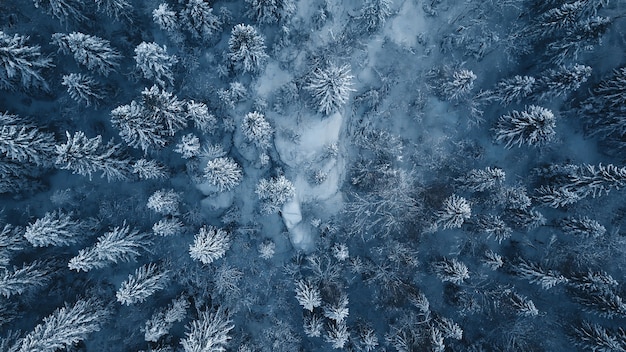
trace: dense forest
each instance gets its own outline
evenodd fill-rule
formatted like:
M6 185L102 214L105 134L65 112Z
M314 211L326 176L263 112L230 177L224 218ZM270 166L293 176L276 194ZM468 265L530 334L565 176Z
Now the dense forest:
M0 5L0 352L106 351L134 352L427 351L571 351L626 352L626 211L626 11L626 2L611 0L1 0Z

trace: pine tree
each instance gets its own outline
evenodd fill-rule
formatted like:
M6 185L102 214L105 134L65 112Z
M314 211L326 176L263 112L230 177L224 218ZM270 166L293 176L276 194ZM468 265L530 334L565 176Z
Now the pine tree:
M310 92L319 112L328 115L341 109L347 102L353 89L351 89L353 77L350 73L350 67L347 65L338 66L331 64L323 69L317 68L312 72L308 83L304 88Z
M44 132L16 116L5 113L0 113L0 155L17 162L23 163L27 162L42 166L48 165L52 158L54 150L54 136L50 133Z
M517 75L513 77L505 79L497 83L494 90L481 93L478 97L490 100L495 100L504 105L508 105L512 103L518 103L530 96L536 91L538 82L534 77L528 76L521 76Z
M529 146L540 146L553 140L556 133L554 129L556 125L556 118L550 110L538 106L532 105L523 111L513 111L509 114L501 116L498 121L495 128L496 135L495 137L498 142L505 142L506 148L510 148L516 145L520 147L525 144Z
M167 169L162 165L160 165L156 160L138 159L132 166L132 173L137 175L140 179L144 180L161 179L166 178L168 175Z
M434 273L444 282L450 282L456 284L461 284L464 280L469 278L469 271L466 265L462 263L455 259L451 259L444 258L443 260L433 263L432 266Z
M134 50L135 54L134 59L135 59L137 68L141 71L144 77L149 80L153 80L162 87L168 85L173 85L174 79L172 68L178 62L177 57L168 55L166 46L161 47L155 43L150 43L142 42Z
M581 324L573 329L573 335L575 339L575 344L582 349L586 351L599 352L620 352L626 350L626 331L622 328L618 328L617 333L609 330L596 323L590 323L584 320Z
M295 188L291 182L283 175L278 176L280 177L269 179L261 179L257 185L255 192L261 201L261 213L270 214L278 212L281 206L295 197Z
M13 226L9 224L5 224L0 227L0 270L8 268L9 264L15 253L15 252L19 252L25 248L25 243L21 228Z
M47 317L20 341L19 352L52 352L62 349L68 348L83 340L92 332L99 331L101 326L110 313L107 309L103 308L101 303L92 299L80 299L72 305L66 305L54 311L51 315Z
M40 261L36 261L26 264L25 262L20 269L19 267L14 267L10 270L5 268L0 270L0 295L9 298L15 295L20 295L34 288L45 286L50 279L51 269L48 264Z
M128 262L133 260L141 254L151 242L148 234L136 230L132 230L128 225L124 224L120 227L116 227L98 238L97 241L93 246L80 250L77 256L73 257L69 262L68 267L72 270L80 271L82 270L86 272L95 269L103 268L112 263L124 262Z
M248 5L248 9L246 13L247 16L254 19L259 23L264 24L262 23L270 24L285 21L295 13L296 6L293 0L244 0Z
M78 0L33 0L34 4L36 8L42 8L54 17L63 22L70 20L81 22L86 21L87 17L82 14L83 10L83 3Z
M565 283L569 280L562 275L558 271L546 269L535 263L529 263L524 260L519 260L521 261L513 266L513 271L520 277L529 280L529 282L538 284L545 290L549 289L559 284Z
M220 157L208 161L206 166L204 169L204 176L208 181L211 184L217 187L218 191L230 191L242 181L243 177L243 173L241 168L232 158L226 157Z
M494 189L499 186L504 182L506 175L503 169L497 168L487 167L484 169L475 169L471 170L465 175L456 179L460 186L473 192L481 192Z
M533 317L538 315L539 313L533 301L511 290L506 290L504 296L504 303L511 307L514 311L516 315L526 317Z
M197 39L210 40L214 33L220 30L222 24L217 16L213 14L213 10L205 0L187 0L185 7L180 14L182 23L188 31L190 31L193 37Z
M335 301L330 303L323 306L323 311L325 317L334 321L337 323L343 323L349 315L349 311L348 304L349 302L347 294L341 292L338 297Z
M437 212L437 224L443 225L443 229L460 228L466 220L471 217L471 205L465 198L453 195L445 199L441 210Z
M145 334L144 335L145 341L157 343L160 338L168 333L175 322L179 322L185 319L190 304L187 298L183 296L173 299L172 302L166 309L160 309L156 311L148 321L147 320L143 330Z
M218 259L222 258L230 247L231 243L229 234L224 230L210 226L203 226L195 236L193 244L189 246L189 252L192 259L197 260L204 264L209 264Z
M153 225L152 230L155 235L160 236L165 236L163 237L177 235L183 233L185 229L184 224L174 217L172 218L163 218Z
M561 66L557 69L551 69L541 75L542 77L539 81L539 86L537 89L537 93L539 93L539 99L548 100L565 96L571 92L578 90L582 84L588 80L592 72L592 68L588 66L577 64L569 66Z
M112 143L112 141L103 146L101 136L89 138L81 131L76 132L72 135L66 131L67 143L56 146L56 151L57 157L55 163L59 168L69 170L76 174L87 176L91 179L93 173L101 171L102 177L106 177L108 181L124 180L128 178L129 168L129 161L121 155L121 145Z
M250 142L260 149L265 149L269 147L274 131L269 123L261 113L255 111L249 113L244 116L241 127L242 132L246 140Z
M180 342L185 352L205 352L209 351L216 352L222 352L226 351L225 345L231 338L229 333L234 327L231 320L228 316L224 309L221 307L214 312L206 311L200 311L198 319L191 322L187 327L186 337Z
M109 41L98 37L77 32L73 32L69 34L57 33L52 34L52 43L59 46L59 50L65 54L72 54L77 62L85 66L90 70L94 70L105 76L116 70L122 57L119 52L112 48Z
M487 238L493 237L498 243L502 243L502 241L507 239L511 236L513 231L499 216L491 215L484 216L479 216L476 222L477 231L483 233L487 234Z
M461 69L452 72L451 74L446 74L450 77L446 77L441 83L439 89L439 93L447 100L459 100L466 97L474 87L474 82L477 78L473 71L465 69Z
M131 22L131 17L133 6L126 0L95 0L98 10L104 12L105 14L118 20L124 19Z
M210 113L208 107L205 103L201 102L197 102L192 100L186 102L186 106L187 118L193 122L195 127L202 132L206 133L210 133L215 129L217 124L217 120L214 115Z
M0 30L0 89L5 89L14 90L18 88L18 83L23 89L40 88L47 90L48 86L42 75L41 70L53 67L52 59L43 56L38 45L30 46L26 44L30 37L16 34L11 36Z
M239 24L233 27L228 43L229 49L227 56L234 67L238 70L244 72L258 72L268 57L265 51L265 40L263 36L259 34L255 28L249 25Z
M178 21L176 12L171 9L167 3L161 3L158 8L154 9L152 13L153 17L153 21L163 30L172 33L176 33L180 29L180 25Z
M569 205L574 204L583 198L577 193L566 187L562 187L546 186L542 185L540 188L536 189L537 194L534 198L543 204L549 205L554 208L565 207Z
M67 91L72 99L87 106L97 105L106 97L103 93L103 89L100 84L95 81L92 77L79 73L72 73L68 75L63 75L61 84L67 88Z
M298 280L296 283L296 289L295 287L296 296L295 296L299 303L303 308L312 312L316 307L320 307L322 302L320 293L318 288L311 282L307 280Z
M62 212L59 210L46 213L43 218L38 219L27 226L24 233L24 237L35 247L59 246L68 246L76 243L79 239L78 237L84 226L80 221L72 219L71 214Z
M363 22L363 26L366 31L374 31L382 28L387 19L391 14L391 8L392 0L366 0L363 5L361 9L360 14L357 19Z
M148 199L147 206L150 209L160 214L165 215L173 215L178 214L178 210L181 199L181 194L178 193L171 189L169 190L163 189L154 192Z
M554 64L561 64L567 60L576 60L585 51L589 51L593 50L594 46L600 44L602 36L606 33L612 22L610 18L594 16L589 18L580 20L576 25L563 36L548 44L546 54Z
M324 338L326 342L330 343L334 349L343 349L350 339L350 335L348 331L347 326L345 322L331 322L328 326L327 333Z
M585 216L576 218L572 217L568 217L562 220L560 223L561 230L565 233L569 235L580 236L586 238L599 238L603 236L606 232L605 227L598 222L589 218Z
M137 268L134 274L130 274L127 280L123 282L116 294L117 301L124 305L130 305L143 302L150 296L166 287L166 283L169 278L169 271L158 267L155 263L150 263Z
M201 149L200 140L198 137L191 133L181 136L181 139L174 150L177 153L181 154L182 158L187 159L193 158L197 156L201 153Z

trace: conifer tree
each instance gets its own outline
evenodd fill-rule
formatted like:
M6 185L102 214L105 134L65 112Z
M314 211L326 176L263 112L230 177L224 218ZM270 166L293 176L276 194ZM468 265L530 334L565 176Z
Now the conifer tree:
M248 113L244 116L241 127L245 139L261 149L265 149L269 147L274 132L268 121L266 120L264 115L256 111Z
M230 247L231 243L229 234L224 230L210 226L203 226L195 236L193 244L189 246L189 252L191 257L195 260L197 260L204 264L209 264L218 259L222 258Z
M374 31L382 27L387 19L391 14L391 7L392 1L388 0L366 0L363 5L360 11L358 18L363 23L363 27L368 31Z
M200 311L198 319L193 321L186 327L187 331L184 338L181 343L185 352L201 352L210 351L221 352L226 350L225 346L232 337L228 334L234 327L224 308L220 307L214 312L208 311Z
M16 34L12 36L0 30L0 89L15 90L20 87L25 89L40 88L47 90L48 86L42 74L41 70L49 68L54 66L51 59L43 56L38 45L31 46L26 44L30 37Z
M177 57L168 55L166 46L161 47L155 43L150 43L142 42L134 50L135 54L134 58L136 62L136 65L146 79L153 80L162 87L169 85L173 85L174 77L172 69L174 64L178 62Z
M79 221L72 219L71 214L65 213L58 210L46 213L43 218L38 219L27 226L24 233L24 237L35 247L58 246L68 246L77 242L79 234L83 228L83 224Z
M90 70L93 70L105 76L116 70L122 57L118 51L112 48L109 41L98 37L77 32L73 32L68 34L56 33L52 34L52 43L59 46L59 50L65 54L72 54L77 62L85 66Z
M116 294L117 301L124 305L130 305L143 302L150 296L156 292L165 288L168 277L169 270L164 270L153 263L150 263L137 268L134 274L130 274L127 280L123 282Z
M205 0L187 0L184 8L180 14L182 24L187 30L191 32L192 36L197 39L209 40L215 32L218 32L221 28L222 24L217 16L213 14L213 10Z
M71 74L62 76L62 80L61 84L67 88L67 91L72 99L87 106L98 105L104 98L103 89L100 84L95 81L92 77L79 73L71 73Z
M243 180L243 173L241 168L232 158L224 157L220 157L208 161L206 166L204 169L204 176L208 181L208 182L217 187L219 192L232 190L236 186Z
M327 68L317 68L313 71L305 88L309 91L317 107L318 112L328 115L340 109L346 104L353 89L351 89L353 77L350 73L350 67L347 65L337 66L331 63Z
M556 133L554 129L556 125L556 118L550 110L538 106L532 105L523 111L513 111L509 114L501 116L498 121L495 128L496 135L495 137L498 142L504 142L507 149L516 145L520 147L525 144L529 146L540 146L553 140Z
M68 20L72 20L80 22L87 20L87 17L83 15L84 7L83 3L78 0L32 0L36 8L41 8L62 22L67 22Z
M14 161L22 163L27 162L42 166L48 165L52 158L54 150L54 136L50 133L44 132L18 117L18 116L0 112L0 155Z
M24 263L21 267L17 267L0 269L0 295L9 298L15 295L20 295L28 291L28 290L46 285L50 279L51 269L47 263L39 261L35 261L30 263Z
M289 18L295 13L296 6L293 0L244 0L248 5L248 9L246 13L247 16L254 19L259 23L264 24L269 24L276 23L287 20Z
M267 214L276 213L282 205L292 199L295 195L295 188L291 182L283 175L278 176L280 177L269 179L261 179L257 185L255 192L258 196L262 203L261 206L261 212Z
M241 24L237 24L232 31L228 43L229 51L227 55L230 61L236 70L244 72L258 72L268 57L265 51L265 40L263 36L259 34L255 28L249 25Z

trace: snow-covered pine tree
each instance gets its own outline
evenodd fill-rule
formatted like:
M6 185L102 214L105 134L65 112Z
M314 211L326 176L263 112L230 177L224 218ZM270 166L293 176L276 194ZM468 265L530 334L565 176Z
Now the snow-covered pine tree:
M243 180L243 174L242 169L231 157L220 157L208 161L206 166L204 169L204 176L208 181L211 184L217 187L219 192L232 190L236 186Z
M612 19L598 16L594 16L589 18L580 20L575 26L564 35L557 37L557 39L547 45L546 55L553 64L561 64L566 61L571 60L577 60L580 55L584 52L593 50L595 46L601 44L601 39L612 23Z
M227 54L228 58L235 69L244 72L259 72L268 57L265 51L266 47L264 43L265 41L264 37L252 26L243 24L239 24L234 26L228 42L229 50Z
M0 294L6 298L9 298L14 295L20 295L28 290L46 285L50 279L51 271L50 264L40 261L35 261L30 263L25 263L20 267L14 267L10 269L5 268L0 270Z
M84 228L84 224L80 221L72 219L72 214L57 210L55 211L46 213L43 218L38 219L34 222L26 226L24 236L34 247L60 246L68 246L76 243L79 239L80 232Z
M41 72L41 70L53 67L52 59L43 56L38 45L31 46L26 44L30 37L16 34L12 36L0 30L0 89L4 89L15 90L20 87L26 89L39 88L47 90L48 86Z
M541 185L538 189L535 190L537 194L534 198L541 203L550 206L554 208L565 207L575 203L582 199L583 197L577 193L566 187L558 187Z
M493 215L483 215L477 217L476 224L475 223L477 232L485 233L488 238L493 237L499 243L507 239L512 235L513 231L499 216Z
M566 283L568 280L557 271L544 268L538 264L534 263L530 263L522 259L517 263L513 264L512 270L520 277L529 280L530 283L536 283L546 290L551 288L559 284Z
M446 100L459 100L466 97L474 87L474 82L477 78L473 71L465 69L461 69L454 71L445 79L440 83L439 92Z
M202 102L197 102L193 100L186 101L186 110L188 119L193 122L194 126L199 130L204 133L210 133L216 128L217 124L217 120L215 116L209 112L208 106Z
M179 322L185 319L187 314L187 310L190 305L189 301L186 297L183 296L173 299L170 305L166 308L157 310L150 319L146 321L145 327L143 328L145 341L157 343L160 338L168 333L175 322Z
M152 14L153 21L163 30L172 33L177 33L180 29L180 25L177 17L177 13L173 10L170 7L167 3L161 3L157 8L153 10Z
M294 0L244 0L248 5L248 10L246 11L246 15L251 18L256 20L258 23L265 24L279 23L279 22L288 20L296 11L296 6Z
M324 337L325 341L331 344L334 349L343 349L350 339L350 334L348 330L347 326L345 322L330 322L327 327L326 334Z
M153 80L162 87L169 85L173 85L174 80L173 67L178 61L177 57L168 55L166 46L161 47L155 43L150 43L142 42L134 50L135 54L134 59L135 59L137 68L141 71L144 77L149 80Z
M471 170L461 177L455 179L462 188L475 192L482 192L495 189L505 181L506 173L502 169L495 167L487 167L483 169L475 169Z
M320 307L322 302L320 292L318 288L309 280L296 280L295 296L299 303L303 308L312 312L316 307Z
M70 347L85 339L92 332L98 331L110 313L101 303L94 299L80 299L72 305L66 305L56 310L49 316L44 318L43 322L35 327L34 330L25 336L14 351L17 352L51 352Z
M506 305L511 307L514 311L516 315L524 317L533 317L538 315L538 311L533 301L524 296L519 294L512 290L506 290L504 294L503 301Z
M143 302L150 296L156 292L164 289L169 278L169 271L159 267L154 263L150 263L137 268L134 274L130 274L127 280L122 283L116 294L117 301L124 305L130 305Z
M226 351L225 345L232 337L228 334L234 327L231 320L223 308L219 307L216 311L212 312L208 310L199 312L199 318L187 325L184 339L182 339L181 344L185 352L201 352L210 351L221 352Z
M187 159L193 158L197 156L201 153L201 147L200 140L195 134L189 133L181 137L180 142L176 145L175 152L181 154L182 158Z
M589 196L595 197L607 194L613 189L620 189L626 186L626 167L618 167L611 164L605 165L601 164L597 165L584 164L574 172L568 175L568 179L566 184L562 186L566 189L577 194L582 198Z
M442 229L460 228L464 222L471 217L471 204L464 198L453 194L453 195L444 200L441 210L437 212L437 216L436 223L444 228Z
M347 294L341 292L334 301L324 305L323 308L323 313L325 317L334 321L337 323L344 323L349 315L349 310L348 306L349 300Z
M52 43L59 46L59 50L65 54L72 54L77 62L85 66L90 70L93 70L105 76L116 70L122 57L118 51L112 48L109 41L98 37L77 32L73 32L68 34L56 33L52 34Z
M433 272L437 275L441 281L446 282L450 282L456 284L461 284L464 280L469 278L469 271L466 265L454 258L450 259L444 258L443 260L435 262L432 265Z
M80 250L78 254L70 260L68 266L71 270L82 271L86 272L95 269L103 268L112 263L124 262L128 262L133 260L141 254L151 244L150 235L131 228L124 223L121 227L116 227L98 238L96 243L93 246Z
M200 228L199 232L195 235L193 244L189 246L189 252L192 259L197 260L204 264L209 264L218 259L222 258L230 247L231 243L229 234L224 230L206 225Z
M538 94L539 99L546 100L567 96L570 93L579 89L582 84L588 80L592 72L592 68L588 66L577 64L567 66L561 66L557 69L551 69L541 75L536 93Z
M536 91L538 82L533 76L525 76L515 75L514 77L508 78L498 82L493 90L480 93L477 97L488 100L494 100L504 105L508 105L512 103L518 103L530 96Z
M623 328L619 328L616 332L608 329L596 323L591 323L587 321L583 321L579 326L574 327L573 332L574 341L575 345L586 351L603 352L624 351L626 344L626 332Z
M63 23L71 20L79 22L86 21L87 17L83 15L84 7L83 3L79 0L32 0L36 8L41 8Z
M112 142L107 143L106 145L102 144L102 137L99 135L93 138L87 138L83 131L77 131L72 135L66 131L67 142L56 146L56 151L57 157L55 162L58 167L62 169L69 170L76 174L87 176L91 179L93 173L101 171L102 177L106 177L108 181L126 180L130 171L129 160L121 155L121 146Z
M270 214L278 212L283 204L291 200L295 195L295 188L292 182L287 179L283 174L278 177L270 179L261 179L257 185L255 192L261 201L261 212L265 214Z
M599 238L603 236L606 232L606 228L597 221L584 216L585 217L568 217L564 219L560 222L560 228L565 234L583 237L586 238Z
M263 114L255 111L249 113L244 116L241 126L242 133L247 141L253 144L260 149L265 149L269 147L274 132L271 126Z
M174 215L178 214L179 204L181 200L181 194L176 192L171 189L167 190L165 189L155 191L148 199L147 204L148 208L160 214L165 215Z
M152 228L153 233L158 236L165 236L163 237L177 235L183 233L185 230L184 224L177 218L174 217L170 218L164 218L155 223Z
M362 24L363 28L367 31L374 31L382 28L387 18L392 15L391 8L392 0L366 0L363 5L357 18Z
M94 78L81 73L72 73L67 75L63 75L61 84L66 87L68 93L72 99L79 103L85 104L88 107L92 105L97 105L105 98L104 89Z
M0 225L0 270L4 269L6 270L16 252L19 252L25 248L25 241L22 232L22 228L13 226L9 224Z
M210 6L209 3L203 0L187 0L184 8L180 13L181 24L191 33L193 38L202 39L206 41L212 38L213 34L221 30L221 26L222 24L217 16L213 14L213 10Z
M23 120L15 115L0 112L0 155L17 162L24 163L32 163L41 166L48 165L52 160L54 152L54 136L50 133L44 132Z
M556 118L552 111L545 108L534 105L530 105L525 111L513 111L509 114L504 115L500 117L494 129L496 134L495 137L496 141L505 143L506 148L510 148L516 145L520 147L525 144L529 146L540 146L546 144L554 139L555 135Z
M484 256L482 260L483 264L487 266L492 270L496 270L502 267L504 264L503 258L499 254L494 252L491 250L486 250Z
M138 176L139 179L143 180L162 179L167 177L168 173L166 168L155 160L140 159L133 163L132 168L132 173Z
M352 83L353 77L350 72L350 66L346 65L338 66L332 63L324 68L317 68L311 73L308 83L305 87L305 90L309 91L317 107L318 112L328 115L341 109L347 102L352 91Z
M606 319L621 318L626 317L626 303L615 287L605 286L604 289L598 290L591 286L579 286L576 288L568 291L572 297L573 300L583 306L585 310Z
M126 0L94 0L97 6L98 10L103 12L107 15L116 19L119 20L123 19L131 22L131 15L133 10L133 6Z

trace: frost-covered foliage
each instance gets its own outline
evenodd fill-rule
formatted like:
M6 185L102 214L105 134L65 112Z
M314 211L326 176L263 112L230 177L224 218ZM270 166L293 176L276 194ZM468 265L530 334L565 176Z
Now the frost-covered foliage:
M189 246L189 252L191 257L195 260L197 260L204 264L209 264L218 259L222 258L230 247L231 241L229 233L222 229L204 225L194 237L194 243Z
M121 19L125 19L130 21L133 7L127 0L94 0L97 6L98 10L103 12L109 16L113 17L119 20Z
M163 189L156 191L148 198L147 205L148 208L160 214L165 215L174 215L178 213L179 205L181 199L181 195L173 190L172 189L168 190Z
M296 283L295 294L299 304L305 309L313 312L314 308L321 306L322 302L320 293L318 288L311 281L305 280L298 280Z
M177 17L177 13L166 3L161 3L157 8L153 10L152 15L153 21L163 30L170 32L175 32L180 29L180 25Z
M140 148L145 151L164 147L175 133L187 126L188 117L185 102L180 100L173 94L154 85L143 90L141 102L133 101L128 105L123 105L116 108L111 112L111 120L114 126L120 130L120 136L132 147Z
M554 139L555 135L556 118L552 111L536 105L532 105L523 111L513 111L509 114L504 115L500 117L494 129L496 134L495 139L499 142L504 142L506 147L510 148L516 145L520 147L525 144L529 146L540 146L546 144Z
M129 160L121 155L121 146L112 142L107 143L106 145L102 144L102 137L87 138L83 131L76 132L72 135L66 131L67 142L56 146L56 164L59 168L69 170L80 175L87 176L91 179L93 173L102 172L102 177L106 177L108 181L122 180L126 179L129 171Z
M152 227L153 233L158 236L170 236L177 235L183 233L185 229L183 223L178 219L174 217L170 218L164 218L155 223Z
M308 83L305 87L310 93L317 107L318 112L328 115L341 109L347 102L352 91L352 81L354 77L351 74L351 70L349 65L338 66L333 63L324 68L316 68L311 74Z
M460 186L474 192L480 192L492 190L502 184L505 180L506 174L502 169L494 167L487 167L484 169L475 169L471 170L465 175L456 179Z
M67 91L72 99L87 106L96 105L103 100L105 96L103 90L103 89L97 81L91 77L81 73L73 73L62 76L62 80L61 84L67 88Z
M65 213L59 210L46 213L43 218L38 219L34 222L25 227L24 237L35 247L58 246L68 246L77 242L81 231L84 228L80 221L72 219L72 214Z
M597 221L591 219L587 217L580 217L576 218L572 217L567 217L561 221L560 226L561 230L565 233L569 235L580 236L586 238L598 238L603 236L606 232L606 228Z
M121 286L116 293L117 301L124 305L130 305L143 302L157 291L164 289L169 278L169 271L159 267L154 263L150 263L137 268L134 274L130 274L127 280L123 282Z
M149 234L132 229L125 224L120 227L116 227L98 238L96 243L93 246L80 250L78 254L70 260L68 266L71 270L88 272L93 269L98 269L103 268L113 263L124 262L129 262L140 256L141 252L146 250L151 243Z
M576 64L569 66L561 66L557 69L551 69L542 75L540 82L540 86L539 90L540 94L539 98L545 100L553 99L564 96L570 92L578 90L582 84L586 82L592 73L592 68L585 65Z
M199 155L201 151L201 146L199 138L193 134L187 134L181 137L181 141L176 145L174 151L180 154L185 159L189 159Z
M488 238L492 237L499 243L511 237L513 231L499 216L493 215L479 216L476 222L476 226L478 231L486 234Z
M4 89L15 90L19 88L29 89L36 88L48 89L48 86L42 74L41 70L53 67L52 60L41 53L40 46L36 45L31 46L27 44L29 37L16 34L10 35L0 30L0 89Z
M3 224L0 230L0 269L7 269L11 260L16 253L24 249L26 244L22 233L22 229L8 224Z
M334 349L343 349L350 338L350 335L347 326L345 322L333 322L328 325L327 333L324 337L325 341L331 344Z
M209 112L208 106L204 103L191 100L186 102L186 110L188 118L193 122L195 127L201 131L206 133L211 132L216 128L217 120L214 115Z
M359 21L363 22L363 27L368 31L374 31L380 28L384 25L386 20L391 14L391 7L392 1L388 0L366 0L361 8L361 12L358 17Z
M534 77L517 75L513 77L505 79L497 83L493 91L482 92L479 96L486 99L497 101L504 105L521 102L521 100L530 96L537 90L537 81Z
M464 198L456 195L452 195L444 200L441 210L437 212L437 217L436 222L441 225L443 229L460 228L466 220L468 220L471 216L471 204Z
M247 16L254 19L259 23L265 23L270 24L288 20L296 11L296 6L294 0L245 0L248 6L248 9L246 13Z
M247 141L253 144L260 149L264 149L269 147L274 132L268 121L266 120L264 115L255 111L256 112L251 112L245 115L242 122L241 127L242 132Z
M54 138L52 134L43 131L28 123L17 116L4 113L0 113L0 155L9 159L22 163L28 162L38 165L45 165L49 163L54 150Z
M5 297L9 298L15 295L20 295L34 288L43 286L47 284L50 278L51 267L47 263L39 261L29 263L25 263L20 267L13 267L12 269L4 268L0 273L0 294Z
M263 36L257 32L255 28L249 25L241 24L237 24L232 31L228 43L229 50L227 55L231 63L236 70L244 72L259 72L269 56L265 53L265 40Z
M209 5L209 3L203 0L187 0L184 8L180 14L182 25L191 33L193 38L207 40L211 39L215 33L221 30L221 26L222 24L218 17L213 13L213 9Z
M166 177L168 173L165 167L154 160L140 159L133 163L132 168L132 173L137 175L141 179L147 180L156 179L161 179Z
M185 352L221 352L226 351L225 345L231 339L230 332L234 327L230 318L225 310L221 306L214 312L208 311L200 311L198 319L190 323L187 327L186 337L181 342Z
M190 304L187 298L183 296L173 299L172 302L167 308L157 310L148 321L146 321L144 329L143 328L145 341L156 343L164 335L168 334L174 323L182 321L186 317L188 307L189 309Z
M220 157L208 161L204 169L204 176L210 184L217 187L219 192L231 190L241 182L243 178L242 168L231 158L227 157Z
M101 326L109 316L110 312L104 307L102 303L94 299L80 299L72 305L66 305L54 311L51 315L47 317L20 341L19 348L14 351L23 352L52 352L60 349L67 348L83 340L92 332L99 331Z
M144 77L149 80L153 80L161 86L172 85L174 80L173 67L179 60L175 57L167 54L167 48L165 45L162 47L155 43L150 43L142 42L134 50L135 54L134 58L136 63L137 68L141 71Z
M596 352L605 352L622 351L626 349L626 331L622 328L618 328L617 331L613 331L602 326L596 323L591 323L587 321L583 321L580 326L576 326L573 330L573 335L575 339L575 344L579 347L584 350Z
M434 69L429 73L429 77L432 82L432 87L436 93L442 98L446 100L455 101L463 99L467 97L474 87L474 83L477 78L476 74L472 71L467 69L454 69L446 66L440 69Z
M456 284L461 284L465 280L469 278L469 271L466 265L456 259L448 259L444 258L443 260L439 261L433 263L432 267L434 272L442 281L446 282L450 282Z
M554 270L546 269L535 263L529 263L523 260L520 261L520 262L514 265L513 270L516 274L522 278L529 280L529 282L539 284L544 289L549 289L559 284L567 282L566 278L558 272Z
M84 21L88 19L83 15L84 7L83 3L78 0L32 0L36 8L41 8L62 22L67 22L68 20L79 21Z
M122 57L118 51L112 48L109 41L98 37L78 32L72 32L68 34L56 33L52 34L52 43L58 46L60 51L66 54L72 54L78 63L85 66L89 69L97 72L105 76L116 70L120 63Z
M255 192L261 201L261 212L267 214L275 213L279 211L281 206L292 199L295 195L295 188L291 181L290 181L283 175L270 179L261 179L257 185Z

